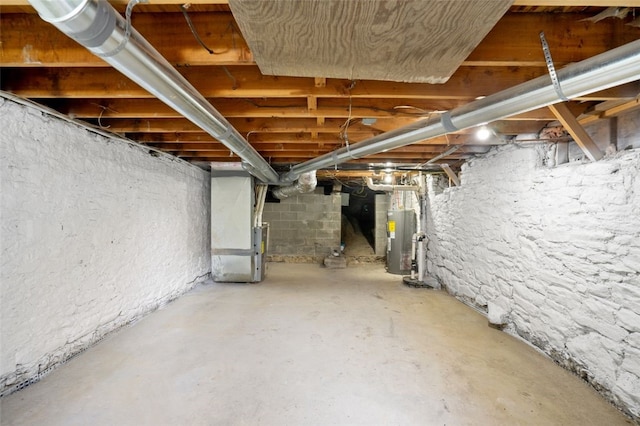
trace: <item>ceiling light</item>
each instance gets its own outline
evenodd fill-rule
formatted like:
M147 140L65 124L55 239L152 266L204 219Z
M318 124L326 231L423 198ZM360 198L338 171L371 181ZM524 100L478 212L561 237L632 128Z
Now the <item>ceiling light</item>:
M392 174L388 173L387 173L384 178L384 182L388 184L392 183L393 178Z
M492 133L490 129L485 126L481 126L476 132L476 138L480 141L486 141L490 138Z

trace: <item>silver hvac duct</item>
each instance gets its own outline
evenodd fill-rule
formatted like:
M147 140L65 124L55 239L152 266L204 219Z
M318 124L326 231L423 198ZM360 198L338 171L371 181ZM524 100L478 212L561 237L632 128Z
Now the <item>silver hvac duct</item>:
M298 180L295 184L288 186L278 188L273 191L273 195L277 198L280 199L288 198L290 196L303 193L309 193L316 189L317 183L316 170L300 175Z
M105 0L29 0L30 4L36 9L42 19L52 24L64 33L110 64L115 68L175 110L221 142L243 160L252 174L263 182L278 183L278 175L266 161L194 87L183 77ZM131 14L131 7L136 4L136 0L127 7L127 16Z
M419 187L416 185L403 185L381 184L374 184L372 177L367 177L366 182L367 186L370 190L375 191L393 192L394 190L405 191L418 191Z
M558 71L559 88L557 90L548 74L442 114L438 117L423 120L334 151L295 166L287 173L281 177L281 182L292 182L302 173L336 165L355 158L363 157L482 124L553 104L568 98L574 98L640 79L640 39L583 61L568 66Z

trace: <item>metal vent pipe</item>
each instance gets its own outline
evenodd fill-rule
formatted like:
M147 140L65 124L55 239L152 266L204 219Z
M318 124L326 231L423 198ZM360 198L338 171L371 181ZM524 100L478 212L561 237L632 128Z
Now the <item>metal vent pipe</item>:
M292 185L278 188L273 191L274 196L279 199L284 199L290 196L305 193L309 193L315 190L317 183L316 170L310 172L302 174L296 183Z
M278 183L278 175L266 161L212 105L180 74L134 29L125 20L106 0L29 0L42 19L52 24L64 33L110 64L115 68L218 140L242 159L251 173L263 182Z
M545 75L452 110L439 116L423 120L334 151L295 166L287 173L281 177L281 182L294 181L301 173L337 165L352 159L363 157L475 126L550 105L561 101L561 95L556 90L549 75ZM556 72L563 94L568 98L574 98L640 79L640 39L625 45L566 67Z
M419 187L416 185L403 185L381 184L374 184L372 177L366 177L366 184L369 189L373 191L377 191L392 192L396 190L403 191L418 191Z

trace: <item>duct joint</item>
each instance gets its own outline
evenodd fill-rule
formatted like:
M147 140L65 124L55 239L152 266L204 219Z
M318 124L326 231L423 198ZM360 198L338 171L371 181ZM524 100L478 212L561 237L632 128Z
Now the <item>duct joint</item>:
M127 5L125 16L126 19L124 36L119 45L111 51L105 53L95 52L96 55L100 57L106 57L113 56L117 54L124 49L130 38L132 30L131 14L132 14L133 7L140 3L148 3L148 0L130 0Z
M419 188L419 186L413 185L402 185L380 184L374 184L371 177L367 177L366 182L367 186L370 190L375 191L392 192L396 190L403 191L417 191Z
M301 174L297 181L293 185L284 187L278 188L273 191L274 196L279 199L284 199L296 194L309 193L315 190L317 183L316 170L310 172Z
M440 114L441 123L444 129L447 133L451 133L455 132L459 130L453 123L451 117L451 115L449 111L445 111Z

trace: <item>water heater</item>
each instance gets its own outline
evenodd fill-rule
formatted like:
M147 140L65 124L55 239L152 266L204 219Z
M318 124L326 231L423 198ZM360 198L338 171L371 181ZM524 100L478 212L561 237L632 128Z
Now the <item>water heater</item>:
M414 210L394 210L388 211L387 228L387 253L386 266L389 273L402 275L409 274L411 269L412 247L412 237L416 230L416 215Z

